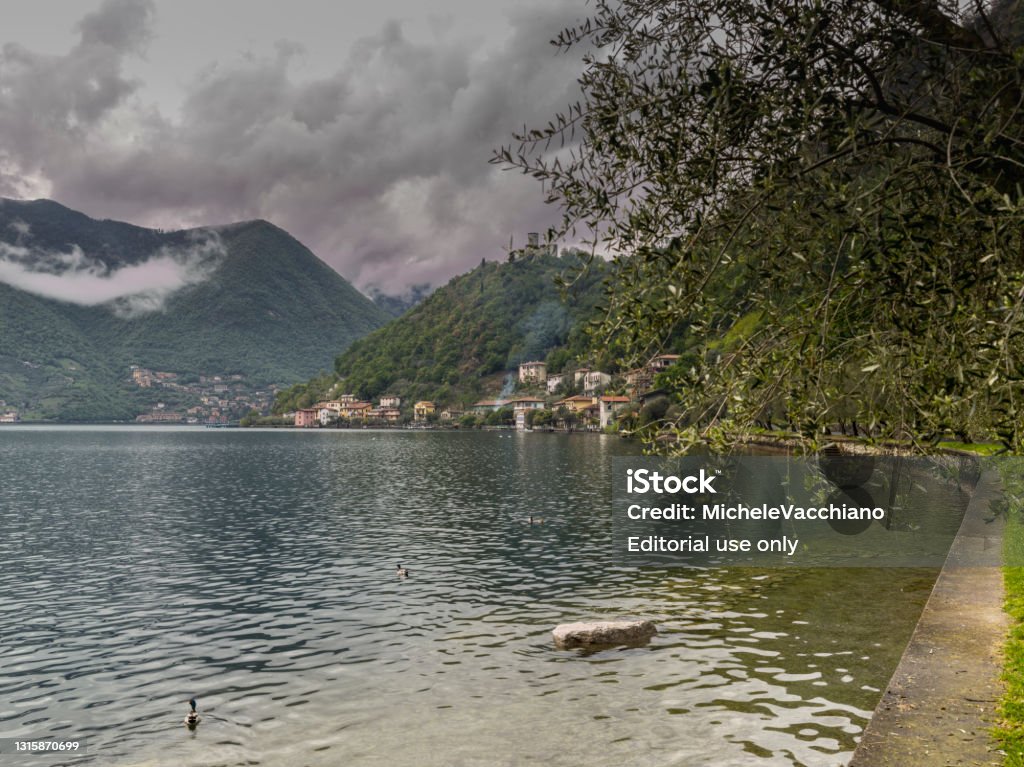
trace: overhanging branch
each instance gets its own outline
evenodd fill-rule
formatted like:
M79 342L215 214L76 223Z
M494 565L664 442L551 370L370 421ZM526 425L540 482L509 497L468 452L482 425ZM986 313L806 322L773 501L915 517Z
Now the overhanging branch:
M944 45L966 50L982 51L989 50L989 47L981 36L972 30L958 24L940 11L934 0L874 0L876 5L892 13L897 14L918 24L922 29L927 40Z

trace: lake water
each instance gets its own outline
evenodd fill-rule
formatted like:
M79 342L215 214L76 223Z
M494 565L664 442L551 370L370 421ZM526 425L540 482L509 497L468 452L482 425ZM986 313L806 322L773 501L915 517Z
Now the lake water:
M89 752L73 760L55 756L19 757L32 764L168 765L417 765L839 765L846 761L917 620L936 572L920 570L651 570L617 566L611 554L611 457L637 448L615 438L591 435L405 432L10 427L0 434L0 738L84 737ZM661 631L647 647L586 653L555 650L549 633L558 622L640 615L658 622ZM197 697L204 721L193 734L181 724L191 696ZM397 561L412 570L407 580L395 578ZM541 527L525 524L529 514L545 518Z

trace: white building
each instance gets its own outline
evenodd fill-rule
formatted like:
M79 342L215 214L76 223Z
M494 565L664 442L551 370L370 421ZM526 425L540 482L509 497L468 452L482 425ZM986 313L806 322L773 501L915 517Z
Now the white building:
M545 402L541 399L530 397L520 397L509 400L505 403L506 406L510 406L517 410L543 409Z
M524 397L511 400L510 403L514 408L515 428L521 431L527 429L527 411L543 409L545 401L535 398Z
M680 359L680 355L674 354L661 354L655 356L649 361L648 368L652 376L665 370L672 366Z
M519 366L518 379L520 383L533 384L544 384L547 378L546 371L546 363L539 361L523 362Z
M625 396L606 396L599 397L599 422L602 429L609 425L614 419L618 411L626 407L630 404L630 398Z
M317 415L319 421L322 426L326 426L331 423L339 419L340 409L335 407L331 407L331 403L326 403L318 407L318 411Z
M589 395L593 395L605 387L611 382L611 375L598 371L589 371L583 376L582 383L583 393Z

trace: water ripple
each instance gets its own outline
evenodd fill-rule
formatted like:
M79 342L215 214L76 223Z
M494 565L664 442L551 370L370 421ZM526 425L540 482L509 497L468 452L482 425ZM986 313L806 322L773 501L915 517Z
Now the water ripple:
M0 720L5 737L86 737L89 750L83 757L47 757L49 764L158 765L516 765L521 763L619 765L833 765L852 749L928 593L930 572L664 571L624 568L611 560L608 471L612 454L631 448L614 439L588 436L175 430L13 428L0 434ZM632 615L652 617L662 630L649 646L583 653L554 651L549 629L562 621ZM188 697L197 696L205 720L194 734L181 725ZM412 570L410 579L395 578L398 561ZM524 523L530 513L546 518L543 527Z

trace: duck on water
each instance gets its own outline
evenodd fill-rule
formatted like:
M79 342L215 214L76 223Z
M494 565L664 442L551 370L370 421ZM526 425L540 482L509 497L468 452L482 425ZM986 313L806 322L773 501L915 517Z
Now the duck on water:
M191 709L185 718L184 722L189 729L193 729L197 726L201 719L201 718L196 709L196 701L193 697L189 702Z

